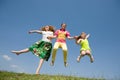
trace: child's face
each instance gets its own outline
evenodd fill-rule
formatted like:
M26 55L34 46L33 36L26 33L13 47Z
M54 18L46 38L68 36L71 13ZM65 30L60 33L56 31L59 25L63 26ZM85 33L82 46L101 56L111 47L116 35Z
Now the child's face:
M85 39L86 35L87 34L81 34L81 38Z
M45 26L45 30L48 31L49 31L49 26Z

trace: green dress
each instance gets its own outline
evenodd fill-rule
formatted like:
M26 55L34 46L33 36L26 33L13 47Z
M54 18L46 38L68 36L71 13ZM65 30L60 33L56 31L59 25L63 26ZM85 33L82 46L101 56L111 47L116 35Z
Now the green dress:
M87 50L91 50L89 44L88 40L86 39L82 40L80 43L81 47L80 51Z
M48 61L49 58L51 54L52 48L52 43L50 42L48 42L40 40L41 41L36 42L36 43L29 47L29 51L33 52L32 53L40 58L44 59L44 60Z

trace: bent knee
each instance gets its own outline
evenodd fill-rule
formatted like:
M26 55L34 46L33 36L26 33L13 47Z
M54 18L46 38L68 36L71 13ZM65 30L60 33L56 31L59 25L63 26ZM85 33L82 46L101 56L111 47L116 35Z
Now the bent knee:
M87 54L86 53L85 51L81 51L81 55L83 56Z
M91 54L90 50L87 50L86 53L87 55L91 55Z

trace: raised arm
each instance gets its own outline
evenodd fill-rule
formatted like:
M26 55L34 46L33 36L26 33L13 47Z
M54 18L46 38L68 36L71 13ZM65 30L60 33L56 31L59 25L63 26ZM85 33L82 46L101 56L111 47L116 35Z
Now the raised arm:
M37 33L42 34L42 31L38 30L32 30L28 32L31 33Z
M90 35L89 33L86 37L86 40Z

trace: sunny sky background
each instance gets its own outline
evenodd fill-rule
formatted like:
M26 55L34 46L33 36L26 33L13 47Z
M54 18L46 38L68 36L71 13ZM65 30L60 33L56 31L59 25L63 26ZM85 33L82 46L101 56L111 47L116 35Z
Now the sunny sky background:
M120 41L120 0L0 0L0 54L0 70L5 70L9 71L22 72L33 74L35 73L37 67L39 62L39 58L33 55L31 52L17 56L17 55L11 53L11 50L18 50L26 48L33 44L35 42L41 39L41 35L39 34L28 34L28 30L38 29L42 26L47 25L51 25L55 26L56 30L60 28L60 24L64 22L65 23L67 24L67 29L71 34L71 36L79 35L82 32L90 33L91 35L89 38L90 45L92 49L92 53L95 59L95 62L91 64L87 55L83 58L82 58L80 63L76 63L76 59L79 54L79 52L80 46L76 45L74 40L67 40L68 52L69 52L68 56L68 60L69 66L65 69L63 62L63 54L61 49L58 50L55 64L52 68L50 65L51 58L50 57L49 61L44 63L43 66L41 70L41 74L52 74L54 75L58 74L67 75L73 75L83 77L95 77L116 78L116 79L120 78ZM53 40L54 44L55 40Z

